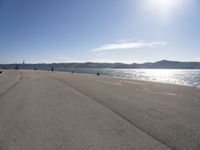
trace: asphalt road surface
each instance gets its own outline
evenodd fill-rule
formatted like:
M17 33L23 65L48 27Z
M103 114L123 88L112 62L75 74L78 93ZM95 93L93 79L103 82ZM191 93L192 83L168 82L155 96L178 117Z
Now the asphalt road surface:
M200 90L195 88L148 82L124 80L92 75L55 72L35 71L4 71L0 76L0 150L173 150L200 150Z

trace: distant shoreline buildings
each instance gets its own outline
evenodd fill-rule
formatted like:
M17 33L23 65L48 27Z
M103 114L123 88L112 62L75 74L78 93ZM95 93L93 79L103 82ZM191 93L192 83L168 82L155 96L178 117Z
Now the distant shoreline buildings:
M57 68L61 68L65 69L66 68L105 68L128 69L200 69L200 62L183 62L173 61L163 60L153 63L149 62L141 64L134 63L130 64L118 63L95 63L91 62L81 63L63 63L41 64L25 64L25 62L24 60L22 64L18 64L20 69L34 69L35 67L38 69L43 69L47 70L51 68L52 67L56 69ZM0 64L0 68L3 69L5 68L10 69L14 69L16 66L16 64Z

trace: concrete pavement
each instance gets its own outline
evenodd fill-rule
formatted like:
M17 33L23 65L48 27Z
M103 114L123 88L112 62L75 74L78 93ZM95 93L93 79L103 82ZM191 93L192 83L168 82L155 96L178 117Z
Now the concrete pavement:
M86 75L56 72L34 71L6 71L0 77L0 149L7 150L16 149L25 150L29 149L46 150L64 149L75 150L105 150L168 150L172 149L189 150L200 150L200 94L199 89L172 85L138 81L132 81L103 77L99 77L92 75Z

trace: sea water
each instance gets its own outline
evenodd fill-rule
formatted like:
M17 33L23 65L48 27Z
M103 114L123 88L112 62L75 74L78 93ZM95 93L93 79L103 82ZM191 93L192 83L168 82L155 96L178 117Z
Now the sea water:
M188 69L106 69L95 69L75 68L65 69L67 68L63 69L57 69L60 71L67 71L71 72L72 71L80 73L83 73L96 74L97 72L101 74L102 75L124 78L132 80L137 80L152 81L166 83L184 85L191 86L195 86L200 87L200 70Z

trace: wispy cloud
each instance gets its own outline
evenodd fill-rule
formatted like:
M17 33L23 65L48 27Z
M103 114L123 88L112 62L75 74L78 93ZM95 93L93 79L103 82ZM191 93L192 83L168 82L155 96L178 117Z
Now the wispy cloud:
M141 48L147 48L162 47L166 45L168 43L166 42L162 42L158 41L154 42L147 42L140 41L136 42L129 42L113 43L104 45L98 48L93 49L90 51L95 52L100 52L113 50L122 49L126 49Z

